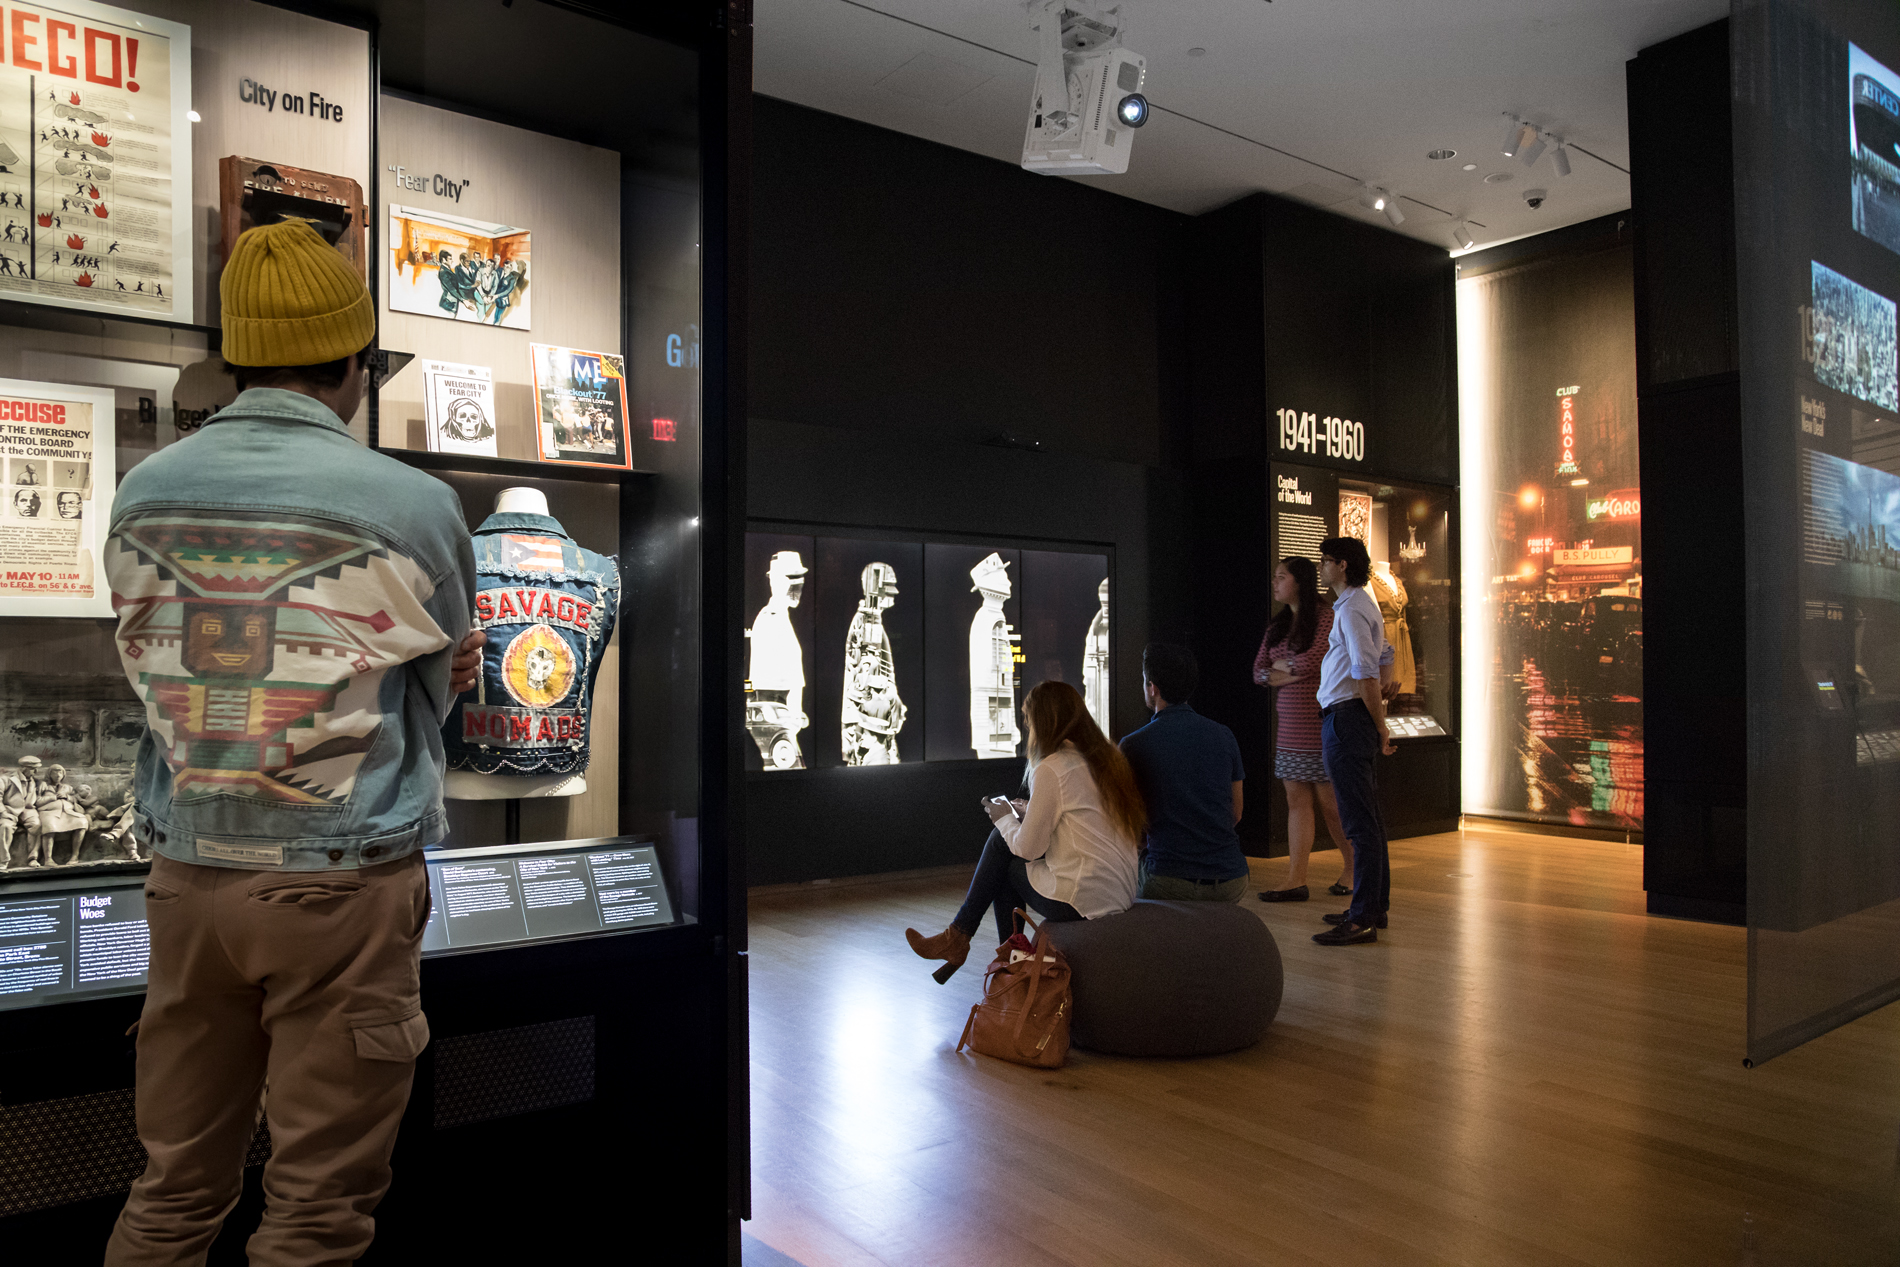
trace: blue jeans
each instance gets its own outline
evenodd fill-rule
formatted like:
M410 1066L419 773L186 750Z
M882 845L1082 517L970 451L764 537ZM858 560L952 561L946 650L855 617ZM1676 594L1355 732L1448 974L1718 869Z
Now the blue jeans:
M1341 823L1355 851L1354 895L1346 914L1347 922L1368 926L1389 910L1390 872L1388 844L1377 794L1375 763L1381 749L1377 726L1363 703L1354 699L1324 716L1322 724L1322 757L1337 799Z
M999 832L993 829L986 842L964 902L951 923L969 936L975 937L985 908L993 911L1000 945L1015 931L1013 910L1024 905L1047 920L1060 922L1080 920L1084 917L1070 905L1044 896L1035 890L1028 877L1025 862L1011 852Z

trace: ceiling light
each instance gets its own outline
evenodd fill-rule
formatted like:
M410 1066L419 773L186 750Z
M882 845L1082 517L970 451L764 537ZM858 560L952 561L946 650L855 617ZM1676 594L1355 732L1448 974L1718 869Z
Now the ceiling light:
M1395 194L1389 194L1383 202L1383 211L1394 227L1401 225L1405 221L1405 216L1399 205L1399 197Z
M1485 183L1490 184L1502 184L1514 179L1514 174L1507 171L1508 172L1498 172L1487 175L1484 179Z
M1188 56L1197 58L1205 55L1207 51L1204 47L1194 47L1187 50Z
M1518 156L1526 166L1532 166L1547 148L1547 141L1543 136L1526 125L1526 131L1532 133L1531 138L1524 146Z
M1431 160L1447 160L1456 157L1457 151L1453 149L1436 149L1428 152L1427 158Z
M1453 228L1453 238L1461 250L1470 250L1473 245L1473 240L1464 227L1460 225Z
M1553 164L1558 175L1562 177L1569 177L1571 173L1571 166L1566 145L1560 141L1553 152Z
M1572 487L1582 487L1586 486L1591 482L1586 478L1577 478L1571 480L1568 484Z
M1502 154L1506 157L1515 157L1521 145L1525 143L1524 132L1530 128L1520 120L1513 118L1508 136L1501 148Z
M1468 163L1463 165L1462 170L1468 172L1477 170L1477 164L1473 163Z

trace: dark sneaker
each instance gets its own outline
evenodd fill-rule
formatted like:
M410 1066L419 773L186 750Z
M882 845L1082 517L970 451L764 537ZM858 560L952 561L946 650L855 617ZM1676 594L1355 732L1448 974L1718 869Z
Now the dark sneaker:
M1338 926L1343 924L1347 913L1339 913L1322 915L1322 921L1328 924ZM1387 928L1388 915L1382 914L1377 916L1375 922L1377 928L1382 929Z
M1309 891L1306 885L1285 889L1263 891L1259 893L1259 899L1264 902L1301 902L1309 900Z
M1330 946L1359 944L1376 942L1378 934L1375 927L1353 924L1341 924L1326 932L1315 934L1312 939L1317 944Z

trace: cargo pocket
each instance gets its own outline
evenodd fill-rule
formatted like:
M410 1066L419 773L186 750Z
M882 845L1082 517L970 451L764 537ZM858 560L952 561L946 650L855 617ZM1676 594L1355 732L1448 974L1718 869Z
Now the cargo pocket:
M392 1062L409 1062L415 1060L429 1043L430 1033L425 1014L419 1012L410 1017L399 1021L351 1027L355 1050L358 1059Z

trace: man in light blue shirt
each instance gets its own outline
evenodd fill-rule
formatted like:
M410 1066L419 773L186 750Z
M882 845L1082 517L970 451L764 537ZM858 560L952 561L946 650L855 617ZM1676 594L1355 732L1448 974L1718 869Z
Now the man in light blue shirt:
M1378 605L1365 589L1371 564L1365 543L1351 537L1335 537L1321 543L1320 579L1337 593L1330 645L1322 663L1317 699L1322 719L1322 756L1337 798L1341 822L1355 850L1355 882L1352 903L1343 915L1323 917L1336 927L1313 938L1322 946L1374 942L1387 921L1390 881L1388 846L1377 795L1374 759L1394 751L1385 717L1381 681L1383 664L1392 659Z

